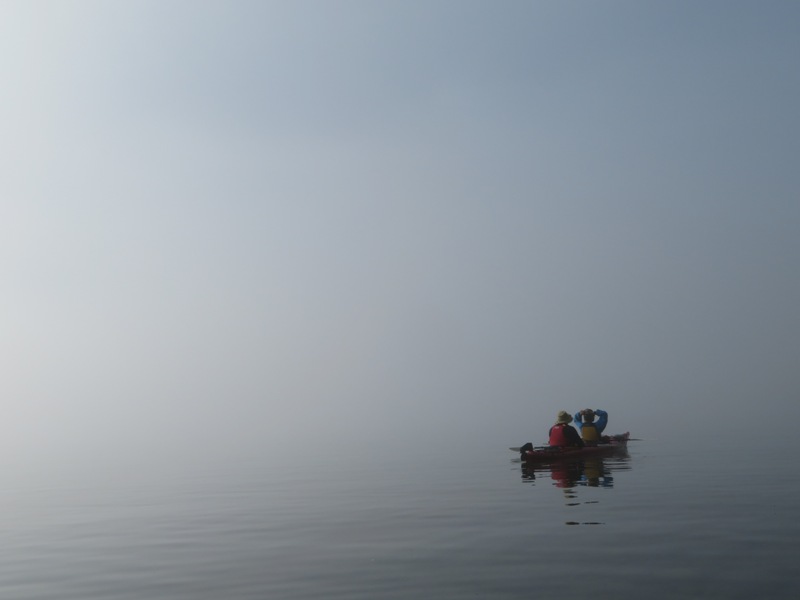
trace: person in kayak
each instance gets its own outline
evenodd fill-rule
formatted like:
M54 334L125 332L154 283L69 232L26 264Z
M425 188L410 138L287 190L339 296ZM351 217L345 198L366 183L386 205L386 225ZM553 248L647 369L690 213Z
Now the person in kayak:
M551 427L549 434L549 446L554 447L584 447L585 444L577 430L568 423L573 422L573 417L567 412L562 410L558 414L556 424Z
M606 411L598 409L594 410L590 409L585 409L576 413L574 417L575 424L584 442L591 445L595 445L602 440L602 434L608 423L608 415ZM595 417L597 417L597 421L595 423Z

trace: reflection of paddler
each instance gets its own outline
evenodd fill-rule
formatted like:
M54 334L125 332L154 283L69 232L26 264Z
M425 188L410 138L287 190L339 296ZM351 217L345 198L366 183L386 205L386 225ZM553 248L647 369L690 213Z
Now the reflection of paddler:
M579 462L566 462L556 463L551 466L551 477L555 482L556 487L563 488L567 488L574 487L577 483L581 476L581 466Z
M584 463L584 476L586 479L588 486L594 487L598 487L600 482L600 478L604 473L602 460L597 458L589 458Z
M591 487L604 487L608 488L613 487L613 478L608 472L605 464L602 458L598 457L592 457L586 459L583 464L583 473L581 485L585 485Z

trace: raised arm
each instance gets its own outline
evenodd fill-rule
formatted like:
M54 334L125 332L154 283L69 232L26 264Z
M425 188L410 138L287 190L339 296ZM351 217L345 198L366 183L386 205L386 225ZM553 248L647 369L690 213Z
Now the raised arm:
M595 424L599 434L602 434L607 425L608 421L608 414L606 411L599 409L595 409L595 415L597 416L597 420Z
M579 411L575 413L573 421L574 425L577 429L579 433L582 431L582 426L583 424L581 418L582 418L581 411Z

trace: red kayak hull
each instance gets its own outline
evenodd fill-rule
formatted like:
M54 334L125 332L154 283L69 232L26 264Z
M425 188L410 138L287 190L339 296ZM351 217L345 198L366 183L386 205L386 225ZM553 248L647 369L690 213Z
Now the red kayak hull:
M578 459L586 457L599 456L606 456L625 451L630 434L628 432L618 435L608 436L608 442L601 443L595 446L586 446L582 448L572 447L537 447L521 454L521 459L527 463L542 463L570 459Z

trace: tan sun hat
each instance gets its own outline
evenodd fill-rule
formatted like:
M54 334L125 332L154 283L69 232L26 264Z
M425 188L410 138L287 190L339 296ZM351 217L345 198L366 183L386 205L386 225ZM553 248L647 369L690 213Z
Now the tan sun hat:
M563 423L568 423L572 422L573 418L569 413L563 410L561 410L558 414L556 422L560 424Z

